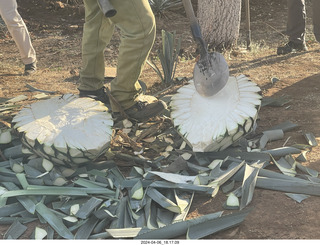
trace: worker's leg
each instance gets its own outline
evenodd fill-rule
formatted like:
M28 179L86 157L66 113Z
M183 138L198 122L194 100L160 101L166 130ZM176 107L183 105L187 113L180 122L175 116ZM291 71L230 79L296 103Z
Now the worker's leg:
M0 14L5 23L19 50L21 57L22 61L25 65L30 64L36 61L36 53L32 45L29 33L25 24L17 9L17 4L16 0L0 0Z
M313 0L312 4L313 12L313 22L314 34L317 41L320 42L320 1L318 0Z
M288 11L287 30L287 34L289 37L289 41L300 44L305 43L306 21L306 17L305 0L287 0Z
M138 79L154 42L156 30L154 16L149 4L148 0L110 0L117 12L117 13L114 17L110 18L115 25L121 30L121 42L119 52L117 70L117 77L111 82L111 92L113 96L119 103L123 109L127 109L134 105L138 101L138 96L141 92L141 87L139 84ZM112 103L112 111L116 112L120 110Z
M82 48L82 69L80 73L80 83L78 89L85 91L94 91L103 88L103 83L105 71L104 54L105 47L109 43L114 31L114 26L110 20L110 19L105 17L99 7L97 0L84 0L85 8L85 22L83 31Z

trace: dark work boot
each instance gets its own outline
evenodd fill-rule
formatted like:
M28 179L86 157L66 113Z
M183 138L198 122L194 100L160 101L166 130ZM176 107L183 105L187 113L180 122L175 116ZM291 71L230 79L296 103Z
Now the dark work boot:
M146 100L141 100L131 107L125 110L124 109L125 114L129 117L129 121L131 119L138 122L143 122L148 120L149 119L158 115L166 109L167 107L166 103L160 100L157 100L155 97L151 96L142 96L142 98L144 97L148 97L148 99ZM114 113L113 112L116 121L124 119L125 118L121 118L121 114L118 112ZM150 98L155 98L151 101Z
M32 62L34 63L26 64L25 66L24 75L27 76L28 76L36 72L37 69L36 62Z
M303 51L307 51L308 50L306 44L304 43L295 43L291 41L289 41L286 45L279 47L278 46L277 53L279 55L283 55L291 53L299 52Z
M79 97L88 97L94 99L103 103L108 107L110 107L110 103L109 98L107 94L106 89L105 87L101 87L103 88L94 91L90 91L82 90L79 89L80 93L79 92Z

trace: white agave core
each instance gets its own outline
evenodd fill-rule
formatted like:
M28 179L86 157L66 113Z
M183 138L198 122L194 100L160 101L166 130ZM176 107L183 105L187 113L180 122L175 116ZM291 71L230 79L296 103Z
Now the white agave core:
M80 98L76 95L68 94L61 97L55 97L47 100L34 103L24 108L14 117L13 121L17 130L22 133L28 145L27 147L31 148L35 145L36 141L41 145L44 153L56 157L57 152L54 152L53 148L62 153L66 154L70 157L82 157L88 151L90 158L94 158L95 154L101 154L101 150L104 150L111 140L113 120L106 106L99 102L89 98ZM67 161L68 156L61 160Z
M230 77L225 87L216 94L210 97L204 97L197 93L192 80L185 86L179 89L177 94L173 96L170 104L171 108L171 117L179 132L192 147L194 151L198 152L219 150L220 146L216 144L222 142L225 144L223 148L232 144L235 139L228 139L229 136L237 135L237 139L243 135L239 130L239 125L242 126L249 120L250 124L246 125L252 128L253 124L250 120L255 121L257 117L258 109L261 103L260 88L243 75L236 77Z

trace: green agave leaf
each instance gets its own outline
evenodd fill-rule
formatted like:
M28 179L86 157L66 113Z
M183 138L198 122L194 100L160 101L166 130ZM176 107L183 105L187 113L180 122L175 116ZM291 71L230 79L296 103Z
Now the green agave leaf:
M317 146L318 144L316 138L313 133L306 133L304 134L306 141L307 139L308 144L312 146Z
M150 65L150 66L157 74L160 78L163 84L165 82L164 78L160 70L154 62L155 61L150 60L152 61L147 60L147 64Z
M257 187L265 189L281 191L286 192L304 194L309 195L320 196L320 184L302 180L303 181L299 181L299 178L294 178L294 180L269 178L267 177L260 177L258 176L256 184Z
M15 221L17 220L18 221L22 223L29 223L33 221L37 220L37 218L27 218L21 217L23 218L19 217L0 217L0 225L6 225L11 224Z
M17 220L15 220L9 228L4 235L4 239L8 239L10 237L12 239L17 239L27 230L27 226L26 226L22 224Z
M6 171L5 167L6 168L10 167L10 160L7 160L5 161L0 162L0 172L5 171ZM21 157L19 158L14 159L19 162L22 162L23 158Z
M39 227L35 227L35 228L31 236L32 239L38 240L42 240L47 236L47 232L46 230Z
M286 121L284 122L274 126L271 128L269 129L271 130L278 129L282 129L284 133L285 132L286 132L294 129L300 126L297 126L299 125L293 123L290 121Z
M223 193L228 193L234 188L235 184L235 180L231 180L227 182L222 186L221 190L222 188Z
M175 221L173 219L175 215L176 214L166 209L162 208L158 208L157 211L157 223L159 228L170 224Z
M41 216L41 217L45 219L58 234L62 237L66 239L73 239L74 237L73 235L63 223L61 218L58 218L50 209L46 207L43 203L40 202L36 204L36 210Z
M309 195L300 194L292 193L285 193L286 195L299 203L300 203L307 198L311 196Z
M74 205L76 204L80 206L81 205L89 200L89 197L80 198L76 197L74 198L76 199L71 199L69 197L65 198L61 198L63 199L61 201L51 202L53 209L57 210L56 209L60 210L65 213L69 215L70 213L70 208Z
M238 225L242 222L244 221L244 220L251 210L252 209L246 209L248 210L244 210L228 215L222 216L218 218L206 221L195 225L191 225L187 232L187 239L200 239L207 236L223 230L231 228Z
M55 195L59 193L60 191L60 195L64 195L69 196L65 193L71 192L70 193L69 195L75 195L76 196L81 194L79 193L92 194L115 195L115 192L106 188L100 188L102 187L96 188L86 188L70 187L60 186L62 187L54 186L45 186L29 185L27 189L29 191L47 191L49 192L45 195Z
M16 159L11 159L9 160L10 162L10 166L13 172L18 173L20 173L24 171L24 167L22 163L15 160Z
M304 166L298 162L296 162L296 164L297 168L313 177L316 177L314 178L318 177L319 174L318 171L315 170L307 167L305 166Z
M243 167L245 162L244 161L242 162L236 166L232 168L224 174L217 179L209 183L208 186L217 187L221 186L222 185L228 181L235 173Z
M196 176L187 176L179 174L167 173L155 171L150 171L146 173L144 177L147 179L149 179L154 175L158 176L163 179L170 182L175 183L191 183L195 180Z
M246 164L243 182L242 185L242 192L240 206L240 210L241 210L247 206L252 200L258 174L259 170L260 169L252 167L247 164Z
M75 225L78 221L78 219L76 217L72 216L67 216L62 218L65 225L68 227Z
M239 209L240 204L239 201L238 197L232 192L229 195L228 193L228 197L224 205L222 206L226 209Z
M88 239L91 234L94 228L98 222L100 220L97 217L93 216L91 216L91 217L87 219L85 223L80 227L76 233L74 238L77 239Z
M302 151L294 147L281 147L279 148L268 150L262 151L262 153L267 153L274 157L283 157L290 154L298 154Z
M2 197L2 195L9 190L7 190L7 189L1 186L0 187L0 208L4 207L6 205L7 199L8 198Z
M49 226L46 227L47 237L48 240L53 240L54 238L54 230Z
M281 139L284 137L284 133L282 129L273 129L275 130L270 130L264 131L262 137L260 139L259 144L259 148L265 148L266 144L269 142Z
M188 194L184 192L180 193L179 192L181 191L174 189L174 193L175 191L177 205L179 206L182 211L181 214L176 214L172 222L173 223L177 222L184 221L189 212L194 196L194 192L191 193L193 194L188 193ZM184 205L188 204L187 205L187 206Z
M55 195L59 196L61 195L80 196L86 196L87 194L88 193L84 190L79 188L77 189L71 189L61 190L49 189L48 186L41 188L33 189L19 190L15 190L9 191L3 194L2 197L17 197L21 196L44 195ZM48 188L47 190L45 189Z
M284 158L280 158L277 162L272 156L272 159L273 161L282 173L289 176L295 176L297 174L295 170L295 164L294 166L290 166L290 165Z
M178 184L172 183L165 181L156 181L151 184L150 183L150 187L159 188L166 188L183 190L188 191L202 192L206 194L208 194L212 196L215 196L218 190L219 189L211 187L205 186L200 186L192 184L181 184L183 183Z
M0 218L2 217L6 217L16 213L24 210L24 208L19 202L15 202L17 203L8 204L1 207L0 208Z
M35 212L35 202L34 198L23 196L16 196L16 198L21 204L29 213L34 214ZM27 190L20 190L14 183L6 182L1 183L10 191L5 192L0 198L0 199L5 198L8 193L10 194L15 193L20 193L25 191ZM12 195L10 195L6 197L10 197ZM15 196L14 194L13 196Z
M298 161L296 160L299 158L294 159L291 155L287 155L286 157L285 155L285 159L288 163L289 164L294 167L295 166L300 170L305 173L313 177L317 178L318 176L318 171L315 170L307 167L303 165Z
M14 159L23 157L24 155L22 151L22 144L21 144L8 148L6 148L3 152L4 157L8 159Z
M131 228L113 229L106 229L106 233L107 232L109 237L112 237L117 239L132 238L136 237L138 235L142 228L138 227L139 228ZM104 238L106 238L105 236Z
M183 212L182 211L180 207L162 194L160 192L153 188L148 188L147 193L147 195L151 198L161 206L166 209L167 209L172 212L181 214L179 213Z
M266 153L260 152L241 152L234 150L226 149L226 150L219 152L214 152L196 153L196 158L200 161L207 161L209 164L212 160L219 159L224 159L228 157L240 158L240 159L248 161L254 161L269 162L270 160L270 155Z
M280 179L284 180L293 181L300 183L308 183L310 182L303 179L295 177L294 177L273 171L265 169L260 169L259 171L259 175L260 177L264 177L276 179Z
M94 210L97 206L101 204L103 200L98 198L92 197L85 203L84 203L75 215L75 216L79 218L84 219L88 218L88 217Z
M92 181L82 178L79 178L74 181L74 182L76 185L88 188L104 188L108 186L108 184L105 184Z
M141 200L142 199L144 195L143 186L141 180L138 180L134 186L132 187L131 192L131 198L138 200Z
M146 203L144 207L145 217L147 222L146 226L150 229L157 229L158 227L157 218L158 214L157 212L158 208L156 207L155 203L152 199L147 196L146 198L145 196L146 202Z
M25 189L29 186L28 182L26 178L26 175L23 173L19 173L17 174L16 175L16 176L20 183L23 188Z
M177 237L182 235L186 233L188 229L191 225L195 225L210 220L215 219L221 216L223 212L218 212L210 214L209 214L202 216L198 218L188 220L180 222L173 223L169 225L156 229L152 229L150 230L144 229L140 231L140 233L133 239L169 239Z

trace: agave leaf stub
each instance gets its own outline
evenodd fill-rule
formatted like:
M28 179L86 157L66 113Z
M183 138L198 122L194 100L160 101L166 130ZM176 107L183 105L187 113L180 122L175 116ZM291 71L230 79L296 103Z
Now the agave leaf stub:
M53 163L60 164L79 164L89 162L96 159L106 151L110 144L112 132L113 121L107 107L102 103L89 98L80 98L76 95L70 94L65 95L34 103L22 109L13 119L14 126L21 135L23 145L39 156L47 159Z
M176 128L195 152L200 152L219 151L223 150L232 144L244 135L250 132L255 126L255 124L261 104L260 88L246 77L243 75L236 77L230 77L224 88L216 94L210 97L204 97L197 93L192 80L186 85L180 88L177 93L173 96L170 104L171 110L171 117Z

